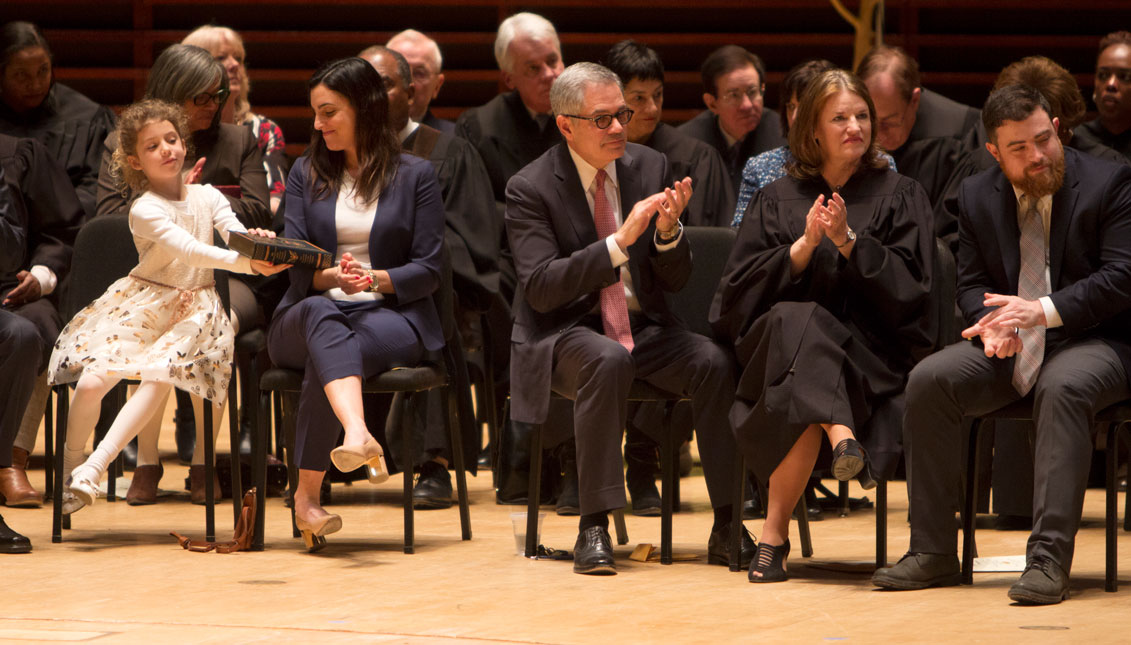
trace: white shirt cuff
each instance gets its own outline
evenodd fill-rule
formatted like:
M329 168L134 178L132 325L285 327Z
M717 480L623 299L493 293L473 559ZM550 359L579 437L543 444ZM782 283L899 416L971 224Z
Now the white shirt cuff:
M662 242L660 235L657 229L654 235L654 242L658 252L664 252L673 249L678 245L683 233L683 226L681 222L677 224L678 227L678 231L675 237L671 240L667 242Z
M618 267L628 262L629 256L620 249L612 235L610 235L605 238L611 262L613 267Z
M1046 320L1046 328L1054 328L1062 326L1063 322L1049 296L1039 298Z
M38 281L40 285L41 296L45 296L51 294L55 289L57 285L57 277L52 270L45 266L41 265L35 265L28 270Z

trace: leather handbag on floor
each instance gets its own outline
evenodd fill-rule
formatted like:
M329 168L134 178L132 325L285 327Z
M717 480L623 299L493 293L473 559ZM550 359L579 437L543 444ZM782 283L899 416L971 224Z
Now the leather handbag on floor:
M235 526L232 540L225 542L195 540L170 531L170 535L176 538L181 547L188 551L201 552L215 551L219 553L232 553L243 550L247 550L251 545L254 535L256 507L256 488L253 487L244 495L239 519Z

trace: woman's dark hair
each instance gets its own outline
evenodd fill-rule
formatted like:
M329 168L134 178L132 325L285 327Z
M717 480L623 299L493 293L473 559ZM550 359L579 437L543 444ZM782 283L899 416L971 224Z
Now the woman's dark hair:
M37 26L32 23L24 21L13 21L4 24L0 29L0 74L7 65L13 55L22 50L34 47L42 47L50 60L52 57L52 53L44 36Z
M791 176L802 180L819 178L824 160L822 151L816 137L816 130L820 115L827 102L838 93L846 91L861 97L867 105L871 127L871 140L859 163L859 168L870 168L875 169L888 167L886 161L882 158L876 141L876 116L874 104L864 83L856 76L846 70L834 69L824 73L812 81L801 95L797 118L789 134L790 151L796 160L788 165L787 171Z
M779 115L783 134L788 134L789 130L788 116L790 99L796 95L799 101L808 85L826 71L837 69L836 65L830 61L822 59L815 59L798 64L788 71L780 88Z
M222 66L207 50L193 45L173 44L166 48L154 62L149 74L144 98L164 101L181 106L187 101L219 84L219 88L226 94L229 88L228 76ZM201 134L194 134L195 138L203 142L217 134L225 100L218 106L211 125Z
M343 96L355 112L355 143L360 171L355 186L355 194L370 204L391 183L399 164L400 146L389 122L387 93L379 73L364 59L353 57L330 62L317 70L308 83L308 91L321 85ZM331 192L339 192L346 172L346 156L344 151L332 151L327 148L319 130L314 130L308 152L311 169L311 187L316 198L323 198Z
M645 45L632 40L624 40L615 44L605 56L604 65L619 76L624 86L635 79L643 81L664 81L664 69L663 64L657 52Z

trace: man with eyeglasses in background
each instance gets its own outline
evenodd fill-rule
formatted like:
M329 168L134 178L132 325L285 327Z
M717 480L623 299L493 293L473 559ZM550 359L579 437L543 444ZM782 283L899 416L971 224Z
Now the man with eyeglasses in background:
M781 131L780 120L777 112L764 106L765 78L765 67L758 56L736 45L727 45L715 50L702 63L701 72L704 88L703 101L709 109L677 128L684 134L708 143L718 151L726 164L733 191L741 184L741 174L747 160L751 156L788 144Z
M944 196L946 185L961 155L976 146L985 145L984 131L978 127L981 112L974 108L954 101L921 86L918 63L900 48L881 46L869 52L858 64L856 74L865 84L875 105L876 123L875 137L880 147L894 158L899 173L916 180L924 187L933 206L937 206ZM940 222L936 221L936 234L943 238L948 232L939 230Z
M507 183L505 223L518 277L511 348L511 418L517 425L541 424L548 418L551 389L572 400L581 515L574 555L574 572L584 574L616 574L608 529L608 512L626 505L621 444L627 413L627 394L634 378L692 399L701 457L716 520L707 545L710 562L727 563L730 522L730 479L737 450L727 414L734 395L734 359L729 351L705 337L690 332L667 306L663 293L681 290L691 274L691 252L679 219L692 194L690 177L674 183L668 163L663 154L628 141L625 127L632 118L616 73L594 63L578 63L565 70L550 90L553 114L564 141L521 170ZM741 556L747 563L753 555L754 544L744 530Z
M448 134L453 134L455 130L455 122L436 117L430 110L430 104L438 95L445 79L442 69L442 56L436 41L414 29L406 29L393 36L386 44L388 48L399 53L408 61L411 71L411 81L414 88L414 97L409 116L411 120Z
M1131 31L1118 31L1109 34L1100 40L1096 68L1093 98L1099 118L1079 126L1075 133L1077 141L1101 144L1111 148L1131 159Z

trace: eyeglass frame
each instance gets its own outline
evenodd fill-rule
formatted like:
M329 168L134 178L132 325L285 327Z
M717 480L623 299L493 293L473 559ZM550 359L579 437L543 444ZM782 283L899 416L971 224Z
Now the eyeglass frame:
M230 90L223 88L219 88L216 93L202 92L192 97L193 104L201 108L211 102L219 105L225 101L230 95Z
M717 97L720 102L737 105L741 103L743 97L748 98L752 103L764 95L764 85L752 86L741 92L736 88L729 91Z
M602 114L590 117L568 114L562 114L561 116L589 121L593 122L594 126L601 130L606 130L611 126L614 119L623 126L628 124L636 112L630 108L625 107L612 114ZM603 126L600 124L600 120L608 118L608 122ZM623 121L618 117L622 114L627 114L627 116Z

